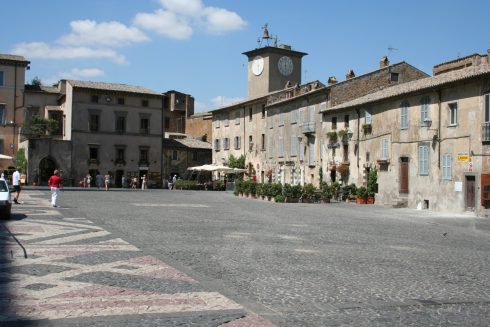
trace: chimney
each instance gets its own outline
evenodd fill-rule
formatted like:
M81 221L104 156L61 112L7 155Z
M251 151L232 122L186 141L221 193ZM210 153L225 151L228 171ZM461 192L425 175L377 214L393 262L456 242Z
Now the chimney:
M385 56L381 58L380 63L380 68L383 68L389 66L389 60L387 56Z
M327 84L330 85L336 84L338 82L335 76L332 76L328 78Z
M487 51L487 64L490 65L490 48L488 48Z
M351 69L350 69L347 74L346 77L347 81L349 79L351 79L355 77L355 74L353 70Z

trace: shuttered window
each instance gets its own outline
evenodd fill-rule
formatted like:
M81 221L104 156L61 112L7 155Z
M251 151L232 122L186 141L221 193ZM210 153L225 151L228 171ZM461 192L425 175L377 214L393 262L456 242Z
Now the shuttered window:
M408 111L409 105L408 101L403 101L401 105L400 112L401 110L400 117L400 128L403 129L407 129L409 125L409 120Z
M388 160L388 139L385 138L381 140L381 160Z
M429 173L429 148L427 144L421 144L423 145L419 145L418 154L419 152L419 175L428 175Z
M452 178L452 155L450 154L444 154L442 158L442 179L445 180L451 180Z

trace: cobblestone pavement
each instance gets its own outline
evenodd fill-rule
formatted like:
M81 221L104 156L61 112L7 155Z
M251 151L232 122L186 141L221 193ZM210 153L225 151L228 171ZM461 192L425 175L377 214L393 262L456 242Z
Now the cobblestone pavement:
M3 223L27 250L28 259L24 259L22 249L6 230L0 230L0 242L3 250L0 259L0 325L29 326L24 319L34 326L385 326L490 326L490 219L476 218L469 215L451 215L404 209L390 209L377 206L340 203L320 204L278 204L259 200L238 198L229 193L156 190L68 191L61 194L62 208L49 208L47 191L26 191L24 205L14 207L13 220Z

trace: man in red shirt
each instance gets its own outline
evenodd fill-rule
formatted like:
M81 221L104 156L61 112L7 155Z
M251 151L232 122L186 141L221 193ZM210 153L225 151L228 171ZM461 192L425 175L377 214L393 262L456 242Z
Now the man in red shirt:
M62 187L62 179L61 179L59 170L55 169L53 175L48 179L48 184L51 188L51 203L53 207L57 207L57 200L60 190Z

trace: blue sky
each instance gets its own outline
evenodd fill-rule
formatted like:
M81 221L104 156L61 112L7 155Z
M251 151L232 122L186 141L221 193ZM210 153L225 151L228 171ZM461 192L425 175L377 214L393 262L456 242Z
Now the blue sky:
M387 55L392 63L404 61L428 73L436 64L474 53L484 54L490 46L488 18L490 11L490 1L478 0L454 1L431 0L394 1L382 0L374 1L348 0L344 1L282 0L259 1L255 0L88 0L81 1L60 0L19 0L3 2L0 24L0 53L23 54L31 63L31 70L26 74L28 83L37 75L46 85L63 78L120 83L144 86L159 92L175 90L193 95L196 102L196 112L212 110L247 97L247 58L241 53L257 48L257 38L262 35L262 26L268 22L270 33L278 36L279 43L291 45L294 50L308 53L303 60L302 83L315 80L325 83L330 75L344 81L347 70L352 69L358 75L377 69L381 57Z

